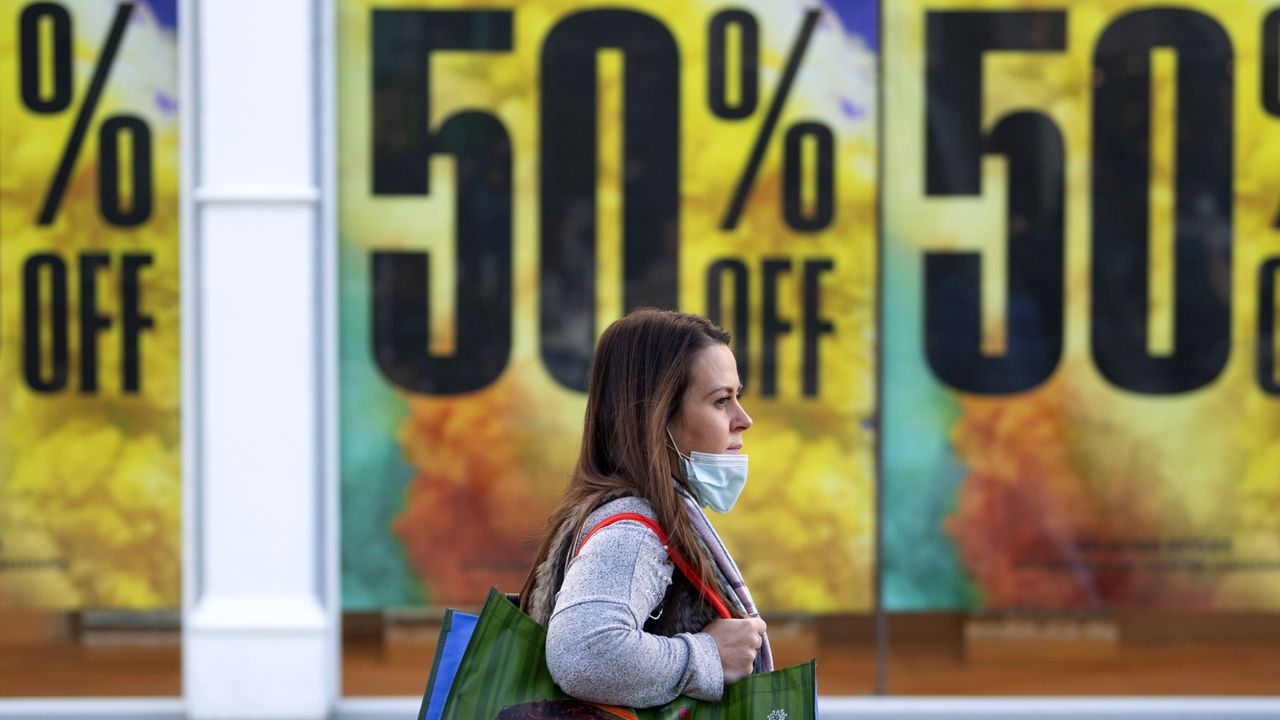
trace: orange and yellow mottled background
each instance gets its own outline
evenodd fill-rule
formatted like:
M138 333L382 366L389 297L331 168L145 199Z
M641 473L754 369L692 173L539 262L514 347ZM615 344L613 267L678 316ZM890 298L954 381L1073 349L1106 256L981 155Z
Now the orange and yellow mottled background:
M1245 0L1178 3L1217 21L1230 37L1234 52L1234 211L1231 354L1218 379L1195 391L1164 396L1131 394L1108 384L1090 358L1089 337L1093 51L1103 29L1121 15L1157 4L1125 0L1061 3L984 0L909 0L886 3L884 176L884 584L886 605L893 609L980 608L1083 609L1117 607L1242 610L1277 608L1280 589L1280 399L1262 392L1254 376L1258 307L1257 265L1280 250L1280 233L1271 226L1280 204L1280 122L1260 105L1262 20L1275 4ZM970 396L944 386L929 371L923 354L922 272L924 251L943 249L1003 252L1005 186L1000 159L984 160L984 194L974 198L924 196L924 20L927 10L1053 9L1067 12L1067 48L1064 52L992 54L984 60L983 129L1014 110L1035 110L1054 120L1065 142L1065 346L1061 363L1049 380L1029 392L1007 396ZM1155 153L1152 212L1172 213L1172 156ZM986 327L1001 329L1007 320L999 293L983 289ZM1152 84L1153 103L1172 102L1167 84ZM1168 314L1171 295L1154 299L1150 312ZM1002 283L1000 262L983 265L994 283ZM1170 273L1167 253L1153 272Z
M19 90L19 16L28 3L7 2L0 6L0 288L0 607L175 609L181 601L181 544L178 130L176 7L173 2L139 2L133 13L54 223L38 227L36 221L116 9L116 3L97 0L64 0L72 20L74 90L70 108L51 114L35 114L23 104ZM34 253L55 253L67 264L70 370L67 386L50 394L31 391L23 377L23 265ZM96 130L105 119L121 113L140 117L151 127L154 201L150 218L133 228L108 225L99 213L98 184L100 158ZM126 253L149 254L153 262L141 272L140 307L155 325L141 334L140 392L124 392L121 376L121 256ZM80 388L79 257L84 252L107 253L110 265L98 274L97 307L113 324L99 335L99 389L87 394ZM47 292L39 296L40 311L47 329L51 298ZM47 358L51 340L47 330L40 341Z
M789 258L796 268L780 285L781 314L797 327L779 345L779 393L766 399L750 379L745 403L756 423L745 439L752 466L749 486L733 513L715 519L763 608L820 612L869 610L873 602L874 472L876 234L876 26L873 12L847 27L838 6L826 6L738 228L728 233L717 228L809 3L760 0L735 4L755 14L762 30L761 105L751 117L737 122L714 117L706 104L706 30L711 15L730 6L719 1L626 3L661 20L676 38L681 58L679 302L681 309L705 313L705 270L712 260L728 256L743 261L751 273L752 367L760 367L761 265L764 258ZM532 545L575 460L586 396L555 384L542 365L538 349L539 51L551 25L589 4L571 0L510 4L491 2L378 2L377 7L514 8L514 51L501 53L442 53L432 58L432 127L462 108L479 108L500 118L512 140L514 161L514 338L506 372L490 386L463 396L434 397L398 391L379 374L371 354L369 255L374 249L416 249L431 252L432 332L449 336L453 329L452 178L447 157L431 160L431 197L374 197L370 190L370 13L375 3L363 0L339 3L339 131L341 327L342 593L348 610L411 603L478 603L491 585L518 589L531 560ZM801 235L786 227L780 213L782 132L800 120L821 120L835 131L837 155L836 216L822 232ZM800 384L800 262L815 257L831 258L835 269L820 282L820 303L836 332L820 339L819 396L803 397ZM622 314L618 243L599 242L598 331ZM619 64L605 64L599 81L601 113L619 112ZM602 198L617 195L617 155L601 155ZM616 143L619 123L603 123L602 144Z
M897 0L883 3L884 19L856 1L822 3L820 22L737 229L718 228L809 2L753 0L739 5L758 17L762 32L761 107L743 121L717 118L707 106L706 29L725 2L652 0L625 5L660 19L676 39L680 54L680 308L705 313L705 270L714 259L735 258L750 270L751 367L760 368L763 261L830 259L835 267L819 284L820 307L836 331L820 340L818 397L802 395L799 332L780 341L778 395L765 398L749 377L751 483L733 514L715 518L765 610L858 613L871 609L877 572L887 609L1160 607L1205 610L1274 609L1280 589L1280 401L1260 389L1254 372L1260 298L1257 267L1280 252L1280 121L1260 105L1263 19L1274 7L1259 0L1182 3L1222 25L1233 47L1234 156L1230 358L1214 382L1191 392L1159 396L1120 391L1099 375L1089 349L1093 50L1104 28L1129 11L1157 7L1151 0L1093 0L1066 4L1009 0ZM0 518L0 606L161 608L180 602L178 127L174 2L139 2L56 220L46 228L34 224L116 5L103 1L67 0L74 22L75 90L71 109L41 116L25 108L17 91L19 2L0 11ZM375 197L371 191L370 0L338 2L338 49L342 590L348 609L424 603L476 603L490 585L518 587L547 511L562 487L577 448L584 397L553 382L539 356L539 52L551 26L588 4L575 0L519 3L388 0L377 7L513 8L515 49L505 53L442 53L432 61L433 127L461 109L480 109L499 118L514 143L513 336L507 371L488 387L463 396L434 397L403 392L379 374L371 354L370 253L409 248L432 253L433 341L448 346L453 335L453 184L449 158L431 160L432 196ZM930 249L973 250L998 259L1004 236L1004 168L996 157L983 161L984 194L970 198L924 196L923 16L930 9L1040 9L1067 13L1067 50L1047 53L995 53L983 62L982 126L1021 109L1043 113L1059 128L1065 143L1065 352L1053 376L1030 392L978 397L946 387L931 374L923 357L922 258ZM33 393L23 380L23 264L36 253L55 253L69 265L70 382L56 393ZM151 219L133 229L108 226L99 212L97 127L119 112L142 116L152 130L155 203ZM837 157L835 219L821 233L797 234L780 217L782 133L801 121L820 121L835 132ZM142 306L156 324L142 336L142 391L132 395L121 388L120 256L148 252L155 262L143 272ZM112 263L100 276L97 305L117 321L100 335L100 390L80 392L77 257L105 251ZM622 313L617 233L605 228L598 250L598 330ZM1156 152L1150 208L1163 216L1172 212L1174 155ZM997 336L1006 324L999 262L988 262L990 282L982 291L985 328ZM622 102L619 63L605 62L599 80L601 117L616 116ZM599 199L615 213L622 203L616 154L601 154ZM802 305L798 271L780 284L780 314L798 327ZM1154 84L1153 107L1177 102L1168 83ZM605 121L601 146L618 147L620 125ZM1168 315L1177 294L1156 295L1152 315ZM1168 275L1169 254L1157 255L1150 272Z

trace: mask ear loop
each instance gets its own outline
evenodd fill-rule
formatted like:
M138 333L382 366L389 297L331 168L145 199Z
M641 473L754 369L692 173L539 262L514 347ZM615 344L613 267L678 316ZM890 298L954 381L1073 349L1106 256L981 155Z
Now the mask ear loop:
M665 429L671 442L670 447L682 458L691 462L692 462L691 458L680 451L669 428L669 425Z
M684 476L684 472L678 467L673 468L673 478L680 489L691 497L695 496L687 480ZM691 458L681 453L668 426L665 429L670 440L670 448L675 451L680 458L692 464Z

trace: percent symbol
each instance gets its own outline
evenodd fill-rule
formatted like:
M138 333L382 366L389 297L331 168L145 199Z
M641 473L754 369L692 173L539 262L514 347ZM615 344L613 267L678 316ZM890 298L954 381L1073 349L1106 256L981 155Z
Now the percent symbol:
M784 140L782 210L788 226L797 231L816 232L828 227L834 217L834 134L826 124L811 121L797 123L789 127ZM723 119L741 119L753 114L758 102L759 28L754 16L742 10L723 10L712 17L708 30L708 104L715 115ZM742 171L720 226L721 230L732 230L737 226L757 175L766 150L821 14L819 9L807 10L801 29L788 55L781 81L771 100L764 120L755 137L751 153ZM802 175L805 140L811 140L816 146L814 189L815 196L812 209L805 208ZM728 35L730 28L736 28L738 39L738 96L730 102L727 90Z
M133 115L117 114L106 119L99 128L99 209L105 219L115 226L136 226L149 219L152 208L152 153L150 128L142 118ZM56 2L33 2L24 9L20 19L21 61L21 94L27 109L40 114L56 114L69 107L73 93L72 67L74 50L71 15L65 7ZM96 110L134 8L134 3L122 3L117 7L113 21L95 66L89 87L79 106L71 133L63 148L58 167L37 220L38 225L50 225L56 216L91 121ZM120 180L120 144L126 135L131 141L131 202L126 203ZM50 26L51 45L45 53L42 25ZM52 74L49 91L42 87L42 73L47 70ZM52 58L52 67L45 69L40 61L42 57Z

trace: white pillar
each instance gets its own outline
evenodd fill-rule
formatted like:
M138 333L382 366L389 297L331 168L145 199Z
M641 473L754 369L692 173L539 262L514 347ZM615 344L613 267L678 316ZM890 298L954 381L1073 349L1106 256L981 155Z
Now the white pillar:
M337 695L338 627L335 584L329 564L334 548L327 474L329 381L326 260L322 238L320 23L323 4L301 0L188 0L179 23L184 35L184 283L184 693L191 718L323 718L332 712Z

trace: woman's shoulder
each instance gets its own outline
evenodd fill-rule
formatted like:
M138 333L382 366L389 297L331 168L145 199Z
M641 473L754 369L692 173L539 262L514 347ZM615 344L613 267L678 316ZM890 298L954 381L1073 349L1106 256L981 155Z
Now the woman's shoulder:
M637 513L656 521L657 517L650 504L642 498L630 496L613 499L597 508L588 515L582 526L584 535L601 522L612 516L627 513Z

